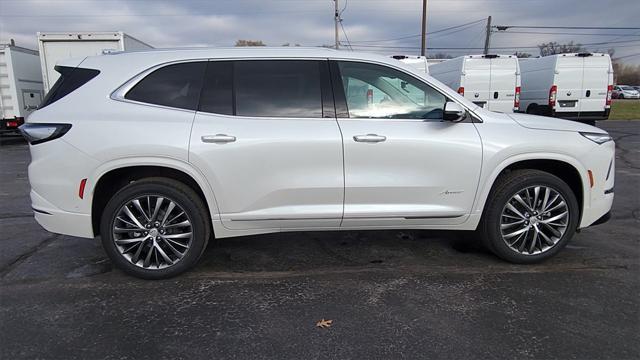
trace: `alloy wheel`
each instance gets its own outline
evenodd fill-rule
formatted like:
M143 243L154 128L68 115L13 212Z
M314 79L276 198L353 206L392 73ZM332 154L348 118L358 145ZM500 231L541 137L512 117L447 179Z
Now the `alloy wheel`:
M570 217L569 208L565 199L560 193L551 187L539 185L525 188L513 195L503 208L501 216L500 227L503 241L514 251L523 255L535 255L543 253L551 249L561 240L567 229Z
M190 248L193 236L191 220L180 204L164 196L158 195L143 195L129 201L122 206L118 212L112 226L113 239L118 250L123 257L136 266L147 269L162 269L175 265L184 257Z

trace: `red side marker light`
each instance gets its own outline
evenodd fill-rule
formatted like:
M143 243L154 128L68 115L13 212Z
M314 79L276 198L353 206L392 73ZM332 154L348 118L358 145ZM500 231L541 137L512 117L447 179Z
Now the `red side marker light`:
M589 178L590 186L592 189L594 186L594 181L593 174L591 170L588 170L588 174Z
M86 178L84 179L82 179L79 186L79 195L80 199L83 199L85 188L87 180Z

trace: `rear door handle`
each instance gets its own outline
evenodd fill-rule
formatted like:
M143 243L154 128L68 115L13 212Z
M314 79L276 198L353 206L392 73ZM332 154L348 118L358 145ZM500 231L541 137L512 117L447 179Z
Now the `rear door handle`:
M354 141L358 142L375 143L382 142L386 140L386 136L379 135L375 134L367 134L365 135L359 135L353 136Z
M215 135L206 135L201 137L202 142L207 143L227 143L236 141L236 137L224 134L217 134Z

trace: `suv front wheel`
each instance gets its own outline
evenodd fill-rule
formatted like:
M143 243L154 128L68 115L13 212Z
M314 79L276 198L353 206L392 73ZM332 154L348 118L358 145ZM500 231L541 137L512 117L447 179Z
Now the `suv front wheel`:
M137 277L148 279L158 279L171 277L180 274L196 264L207 244L210 234L210 222L203 201L191 188L175 180L163 178L147 178L127 184L113 196L104 209L101 221L101 235L103 247L113 263L122 270Z
M533 263L545 260L553 256L561 250L573 236L579 220L579 206L575 195L569 186L561 179L549 173L536 170L515 170L499 178L488 200L479 229L481 236L486 247L500 257L514 263Z

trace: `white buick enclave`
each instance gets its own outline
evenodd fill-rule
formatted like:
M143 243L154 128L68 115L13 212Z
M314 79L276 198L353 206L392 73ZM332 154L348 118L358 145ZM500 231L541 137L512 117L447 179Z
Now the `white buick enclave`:
M610 136L599 128L564 120L521 114L502 114L483 110L432 78L396 60L374 55L325 49L221 48L164 50L112 54L67 61L56 66L60 76L41 106L20 129L29 142L32 159L29 169L32 205L36 220L50 232L90 238L100 234L105 251L116 265L133 275L145 278L165 278L182 272L195 265L210 239L281 231L379 229L429 229L476 230L477 238L499 257L515 263L533 263L553 256L564 247L577 230L606 220L613 201L614 170L614 144Z

